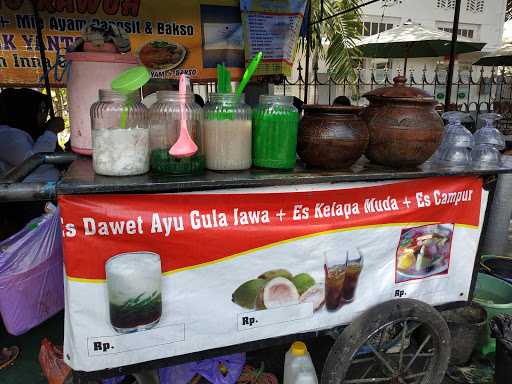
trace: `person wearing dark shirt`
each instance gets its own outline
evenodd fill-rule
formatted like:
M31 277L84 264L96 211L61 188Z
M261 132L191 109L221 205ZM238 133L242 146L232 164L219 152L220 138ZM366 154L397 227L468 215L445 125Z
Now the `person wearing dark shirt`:
M49 97L39 92L25 88L18 89L6 88L0 94L0 177L4 176L10 171L21 164L35 153L55 152L57 144L57 134L64 129L64 121L59 117L48 120L48 113L51 101ZM31 202L27 203L0 203L0 240L7 238L22 229L30 220L39 216L43 213L43 204L39 202ZM43 164L22 181L25 182L56 182L60 176L60 171L51 164Z
M18 89L6 88L0 95L0 176L4 176L11 170L36 153L49 152L54 152L57 145L57 134L64 129L64 121L59 117L48 120L48 112L51 101L47 96L39 92L25 88ZM25 181L57 181L60 175L58 170L50 165L42 165L31 174Z

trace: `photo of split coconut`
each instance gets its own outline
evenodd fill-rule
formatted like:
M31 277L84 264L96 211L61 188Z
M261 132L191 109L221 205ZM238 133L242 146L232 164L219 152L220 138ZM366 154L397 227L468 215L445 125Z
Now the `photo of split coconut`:
M320 309L324 306L325 298L325 291L323 283L317 283L313 277L307 273L301 273L294 275L289 271L285 269L275 269L263 273L256 278L245 282L236 289L232 295L232 301L243 308L254 310L270 309L309 302L313 304L314 312Z

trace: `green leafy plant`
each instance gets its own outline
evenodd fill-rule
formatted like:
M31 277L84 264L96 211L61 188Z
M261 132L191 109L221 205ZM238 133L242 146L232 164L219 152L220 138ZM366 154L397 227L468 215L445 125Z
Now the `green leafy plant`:
M321 0L312 0L311 21L310 31L311 35L310 45L313 68L318 68L318 63L320 59L325 60L328 66L328 70L331 77L334 81L340 81L346 79L353 82L357 77L357 62L362 55L356 46L356 42L360 38L363 28L360 15L360 11L356 10L339 15L320 23L315 23L315 21L332 16L344 10L352 8L361 3L361 0L323 0L323 11L321 5ZM302 39L300 46L302 53L305 53L306 47L306 39Z

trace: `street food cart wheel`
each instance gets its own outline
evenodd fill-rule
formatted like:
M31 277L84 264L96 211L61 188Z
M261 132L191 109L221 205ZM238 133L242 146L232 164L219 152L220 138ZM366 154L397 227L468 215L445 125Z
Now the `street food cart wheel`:
M357 384L362 383L419 384L438 384L442 382L447 367L450 354L450 334L446 323L439 313L431 306L418 300L400 299L382 303L365 312L346 328L338 338L329 353L322 374L322 384Z

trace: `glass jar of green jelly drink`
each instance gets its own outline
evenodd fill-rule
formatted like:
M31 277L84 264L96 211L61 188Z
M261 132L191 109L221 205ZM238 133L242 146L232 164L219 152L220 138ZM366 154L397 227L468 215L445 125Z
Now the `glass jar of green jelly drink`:
M298 110L293 105L293 98L289 96L278 96L262 95L260 98L260 103L253 113L253 165L259 167L281 169L290 169L294 168L296 160L297 132L298 132L299 116Z
M194 174L203 172L205 163L204 151L203 122L203 109L195 102L193 93L182 95L175 91L159 91L157 94L157 102L152 105L149 112L151 156L151 168L156 172L172 174ZM169 155L169 150L175 143L178 139L180 131L181 117L182 108L187 122L187 126L190 136L198 147L197 153L190 157L180 158Z
M244 101L244 95L239 96L232 94L214 93L210 95L209 102L204 109L205 119L204 123L205 143L206 167L212 170L243 170L251 167L252 132L251 109Z

